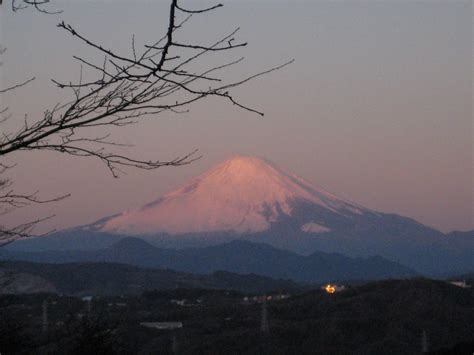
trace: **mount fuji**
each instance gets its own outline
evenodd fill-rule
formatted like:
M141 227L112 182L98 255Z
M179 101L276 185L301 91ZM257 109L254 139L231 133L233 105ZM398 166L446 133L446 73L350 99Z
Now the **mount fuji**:
M370 213L369 210L346 201L312 185L296 175L290 174L264 160L253 157L237 156L227 160L193 180L182 188L167 194L139 209L122 213L95 225L100 231L132 235L151 235L161 233L166 233L178 236L190 233L232 232L239 234L247 234L268 231L282 216L291 217L297 201L302 201L319 207L329 213L346 217ZM310 219L299 228L306 233L322 233L329 232L331 228Z
M276 247L307 255L316 251L341 253L353 257L365 257L379 255L408 266L425 274L438 275L474 270L474 238L461 234L444 234L407 217L375 211L339 197L320 188L264 159L248 156L234 156L200 175L181 188L166 194L142 207L104 218L92 224L57 233L51 236L15 242L8 249L15 250L90 249L108 247L124 236L140 237L157 246L180 248L192 246L207 246L238 239L267 243Z

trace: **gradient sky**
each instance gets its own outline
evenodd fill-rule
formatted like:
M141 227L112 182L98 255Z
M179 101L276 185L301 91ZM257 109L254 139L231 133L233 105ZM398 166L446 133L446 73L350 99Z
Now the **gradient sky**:
M118 141L136 144L129 154L150 159L169 159L199 148L203 158L191 165L179 168L165 168L150 172L127 170L127 174L115 180L97 160L66 157L53 153L18 153L8 158L19 164L11 173L17 190L40 191L45 198L70 192L72 196L61 203L23 209L4 217L10 224L55 213L56 218L44 224L39 230L70 227L93 222L99 218L141 205L176 187L234 153L262 156L333 193L373 209L405 215L444 231L474 229L473 207L472 48L472 1L246 1L228 0L218 11L191 19L182 33L183 42L209 43L238 26L242 28L237 38L250 43L246 48L236 50L234 58L244 55L247 61L225 74L232 79L255 73L294 58L295 64L234 90L234 95L243 103L265 112L264 120L215 98L192 107L187 115L164 114L123 130L113 132ZM150 42L165 31L168 1L81 1L56 1L63 14L48 16L29 11L14 14L4 5L0 11L0 42L8 48L1 71L2 86L36 75L37 80L28 87L2 98L2 106L9 105L17 123L26 112L32 119L68 96L51 84L49 78L72 80L79 76L78 65L70 58L77 53L95 60L94 52L55 27L60 20L65 20L81 32L112 48L129 53L132 33L139 43ZM181 0L182 6L208 6L215 2Z

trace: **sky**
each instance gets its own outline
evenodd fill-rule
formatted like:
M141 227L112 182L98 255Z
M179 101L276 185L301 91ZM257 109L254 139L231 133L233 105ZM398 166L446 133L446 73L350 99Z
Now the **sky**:
M245 77L293 59L293 64L235 89L232 94L242 103L265 113L264 118L237 108L225 101L213 99L191 106L188 114L165 114L147 119L132 127L112 131L115 140L136 146L127 150L130 155L150 159L170 159L197 149L203 158L187 166L146 171L129 170L115 180L100 162L52 153L15 153L6 159L18 165L9 173L18 191L37 191L45 198L71 193L71 197L59 203L24 208L2 217L2 223L13 224L53 214L54 218L40 226L38 230L61 229L91 223L102 217L142 205L177 187L233 154L247 154L266 158L335 194L372 209L404 215L444 231L474 229L473 202L474 185L473 174L472 77L472 1L280 1L223 1L224 7L205 15L195 16L185 25L180 35L183 42L208 44L237 27L241 28L235 40L248 41L248 46L198 64L210 65L245 56L245 61L223 73L230 80ZM77 54L100 62L102 57L55 26L64 19L80 32L120 52L130 53L132 33L138 45L151 42L167 29L167 1L62 1L55 2L63 12L58 15L43 15L29 10L13 13L4 4L0 10L0 43L7 48L0 71L0 83L4 86L35 76L36 80L31 85L1 97L0 107L8 106L13 115L11 122L0 127L4 131L12 130L27 114L32 121L56 103L66 100L70 94L55 87L49 79L74 80L79 77L79 67L72 57ZM211 1L182 0L180 4L195 7L214 5Z

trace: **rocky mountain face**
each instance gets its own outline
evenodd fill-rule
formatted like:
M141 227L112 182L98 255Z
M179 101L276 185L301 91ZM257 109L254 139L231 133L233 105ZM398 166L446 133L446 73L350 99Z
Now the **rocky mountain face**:
M472 271L474 267L474 239L471 235L445 234L407 217L375 211L346 200L313 185L265 160L253 157L237 156L225 161L194 179L180 189L169 193L139 208L101 219L93 224L61 232L47 238L17 242L7 248L12 250L93 249L109 247L125 236L134 236L144 239L157 246L178 248L207 246L238 239L270 244L276 247L308 255L314 252L340 253L353 257L366 257L378 255L431 275L442 275Z

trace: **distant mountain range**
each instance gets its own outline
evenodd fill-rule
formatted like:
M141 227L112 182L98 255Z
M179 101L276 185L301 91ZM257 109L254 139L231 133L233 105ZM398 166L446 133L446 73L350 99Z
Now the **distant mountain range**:
M341 253L350 257L368 257L379 255L431 276L443 276L456 273L470 272L474 270L474 233L455 233L445 234L407 217L375 211L338 197L317 187L263 159L245 156L236 156L225 161L194 179L183 187L167 194L139 208L101 219L92 224L60 232L51 236L15 242L6 248L13 251L78 250L96 250L110 247L124 237L133 236L143 239L156 246L168 248L204 247L234 240L247 240L272 245L279 248L307 255L317 252Z
M19 260L46 263L101 262L126 264L149 268L170 269L182 272L202 274L208 274L218 271L224 271L242 274L255 274L280 279L290 279L297 282L316 283L339 280L375 280L391 278L409 278L417 275L416 271L381 257L357 258L350 258L340 254L316 252L308 256L304 256L291 252L275 248L264 244L238 240L220 245L198 248L189 248L178 250L157 248L138 238L128 237L105 249L92 251L62 251L20 252L0 250L0 259L7 260Z
M74 295L116 295L139 294L145 291L156 290L190 289L191 288L233 290L242 292L253 293L300 290L304 287L288 280L277 280L253 274L242 275L221 271L216 272L206 275L197 275L169 270L161 270L141 268L129 265L109 263L82 263L52 264L8 261L10 262L0 262L0 294L15 294L44 292Z

